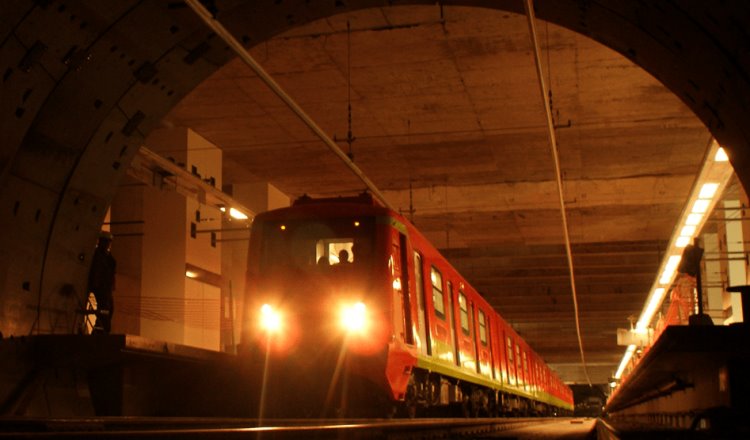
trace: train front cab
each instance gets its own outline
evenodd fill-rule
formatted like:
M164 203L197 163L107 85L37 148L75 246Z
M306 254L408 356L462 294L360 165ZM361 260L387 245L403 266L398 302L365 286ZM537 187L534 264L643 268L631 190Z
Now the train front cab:
M243 353L255 367L255 374L263 378L260 407L269 415L292 416L340 415L346 409L364 405L379 401L388 406L395 398L388 394L399 385L400 377L386 378L386 367L392 336L391 294L394 290L393 265L388 240L391 229L384 208L361 204L339 204L299 205L258 215L254 222L249 251L242 343ZM391 360L407 366L414 361L401 350L401 355L391 356ZM299 396L295 400L280 396Z

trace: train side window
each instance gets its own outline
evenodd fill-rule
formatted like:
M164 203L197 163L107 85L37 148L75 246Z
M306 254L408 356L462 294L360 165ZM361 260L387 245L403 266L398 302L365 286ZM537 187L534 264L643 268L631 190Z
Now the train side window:
M514 356L512 342L511 338L508 336L506 341L507 343L507 354L508 362L510 365L514 365Z
M516 342L515 347L516 365L517 371L523 372L523 370L521 370L521 363L520 348L518 344Z
M488 342L487 337L487 325L485 313L481 309L478 310L479 332L480 341L482 345L486 346Z
M471 335L469 320L467 299L463 292L459 291L459 299L460 317L460 321L462 330L465 335Z
M523 351L522 354L523 354L522 359L523 357L523 372L524 370L526 380L524 381L528 384L530 378L529 377L530 374L526 351Z
M444 320L445 318L445 309L444 302L443 285L442 276L438 269L431 267L431 272L432 294L434 307L436 316Z

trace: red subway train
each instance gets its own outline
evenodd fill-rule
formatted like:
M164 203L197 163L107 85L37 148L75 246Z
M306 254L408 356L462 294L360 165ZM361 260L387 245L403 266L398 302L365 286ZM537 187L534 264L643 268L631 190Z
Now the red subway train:
M513 329L404 216L377 204L367 193L357 197L325 199L299 198L292 206L259 214L254 220L249 249L242 347L263 371L259 392L261 413L268 415L342 416L347 415L465 415L478 416L515 415L560 415L573 413L573 393Z

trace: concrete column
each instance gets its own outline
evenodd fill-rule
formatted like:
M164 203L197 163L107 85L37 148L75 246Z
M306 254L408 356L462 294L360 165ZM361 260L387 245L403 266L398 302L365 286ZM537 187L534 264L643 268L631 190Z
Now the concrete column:
M221 332L220 328L222 303L221 281L222 267L221 232L212 233L199 231L214 231L222 228L222 214L218 209L208 206L193 198L186 198L185 222L188 233L183 237L186 242L185 257L186 266L182 268L183 278L189 275L186 269L198 267L200 275L196 278L185 278L185 310L184 319L185 327L184 344L215 350L221 350ZM194 172L203 180L219 189L222 187L222 153L220 149L190 129L186 129L186 161L187 169ZM195 228L198 232L193 238L190 234L191 224L196 224Z
M143 246L145 234L144 199L147 188L141 183L126 175L110 206L112 224L110 228L114 236L111 251L117 263L116 278L116 284L114 292L115 310L112 323L112 329L113 333L141 335L141 291Z
M222 215L218 209L210 208L196 200L189 199L169 188L161 188L159 181L150 186L129 179L118 193L112 206L113 222L143 220L141 224L112 226L116 236L112 251L118 262L117 287L115 294L115 317L113 332L139 335L159 340L217 350L221 348L220 337L222 252L219 240L212 242L210 233L201 233L191 236L191 222L196 230L221 229ZM212 181L221 189L222 151L188 128L155 130L146 141L146 146L192 171L203 180ZM200 274L195 278L188 278L187 267Z
M264 182L256 182L258 183L238 184L232 185L230 193L234 199L246 206L254 212L257 213L290 206L290 197L272 185Z

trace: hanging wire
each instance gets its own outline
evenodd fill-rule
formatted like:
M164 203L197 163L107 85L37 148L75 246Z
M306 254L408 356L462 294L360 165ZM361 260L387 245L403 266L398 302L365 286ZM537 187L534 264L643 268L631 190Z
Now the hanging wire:
M530 34L534 51L534 56L542 99L544 103L547 121L548 135L554 162L560 208L564 235L566 254L568 262L576 329L580 355L584 373L589 386L592 386L586 364L580 326L579 309L578 305L573 262L569 232L563 194L562 179L551 107L548 97L547 87L544 80L544 73L542 68L540 50L536 30L532 0L525 0L524 7L528 20Z
M352 129L352 117L351 94L351 29L349 20L347 20L347 71L348 115L348 129L347 133L348 155L349 159L353 161L354 157L352 147L354 139Z
M227 29L223 27L203 5L197 0L183 0L228 46L234 50L237 54L258 76L310 129L336 156L340 158L349 169L363 182L376 198L380 200L385 207L395 211L394 207L388 202L384 195L364 173L349 158L323 130L279 85L232 35Z

